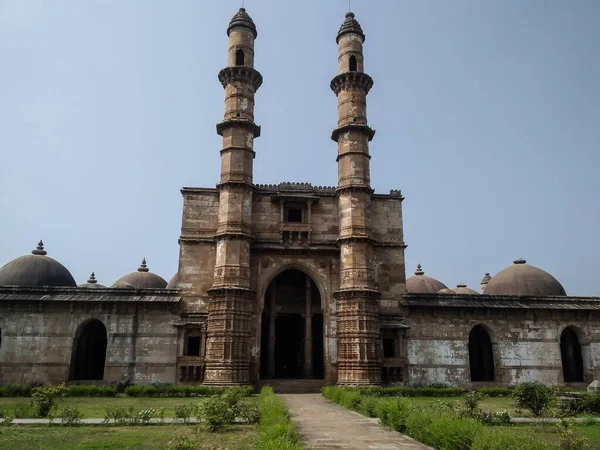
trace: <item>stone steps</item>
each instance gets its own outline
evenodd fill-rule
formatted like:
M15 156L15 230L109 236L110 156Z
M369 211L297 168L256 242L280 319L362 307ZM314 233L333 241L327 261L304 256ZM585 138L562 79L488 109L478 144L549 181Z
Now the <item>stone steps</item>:
M275 379L271 380L262 380L258 383L260 387L267 386L271 386L276 393L320 393L322 387L326 385L325 380L305 379Z

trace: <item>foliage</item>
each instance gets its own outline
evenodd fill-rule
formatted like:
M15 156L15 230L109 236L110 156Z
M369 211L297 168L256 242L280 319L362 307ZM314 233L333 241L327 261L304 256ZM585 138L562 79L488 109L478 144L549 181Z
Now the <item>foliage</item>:
M464 394L463 400L463 405L467 412L470 416L474 417L479 414L480 410L479 406L480 402L487 398L486 394L476 391L469 391Z
M479 418L483 424L490 426L499 426L506 425L510 424L511 418L510 413L506 410L498 412L494 411L481 411Z
M135 410L136 409L132 406L127 407L108 404L105 408L104 423L110 423L111 420L115 425L125 425L131 422L134 422Z
M576 436L573 429L573 422L566 420L562 420L556 425L561 429L560 440L560 450L580 450L584 449L588 447L586 439Z
M81 418L82 418L82 414L78 407L67 404L59 411L59 416L61 419L61 425L72 426L79 425L82 423Z
M83 385L74 385L66 388L63 393L63 397L115 397L117 393L117 389L113 387L109 386Z
M125 395L132 397L199 397L217 395L226 392L225 388L200 385L188 385L184 386L164 385L158 386L128 386L125 390ZM228 389L233 389L241 395L245 397L252 395L254 389L250 386L240 386Z
M175 418L180 420L184 423L188 423L190 418L194 412L195 409L193 405L189 404L178 404L180 405L175 405L174 410L174 414Z
M515 400L515 407L521 409L527 409L536 417L541 417L551 408L555 405L557 400L555 389L546 386L539 382L535 381L533 382L526 382L518 385L514 390L512 395Z
M14 413L15 418L31 418L35 417L34 409L33 408L31 404L26 404L18 403L13 410L13 415Z
M174 450L195 450L199 448L197 440L193 438L186 436L176 438L170 443Z
M366 416L372 418L377 417L376 408L380 401L377 398L369 396L363 396L357 411Z
M0 397L30 397L33 386L25 384L15 384L13 385L8 385L0 386Z
M301 450L303 447L299 440L299 437L295 425L290 418L287 406L283 400L275 395L271 387L263 387L260 394L259 401L260 425L260 435L257 448L260 450Z
M157 410L153 408L146 408L148 409L144 409L137 411L136 418L138 422L145 425L149 424L150 420L155 417L156 417L157 413ZM163 409L163 421L164 419L164 407Z
M197 411L198 419L202 421L202 427L211 432L215 432L221 430L225 424L232 423L232 414L227 402L222 396L212 396L206 400L206 401L199 405Z
M0 409L0 419L2 419L2 425L4 426L8 426L12 425L14 419L14 415L2 409Z
M47 417L56 400L64 391L64 384L59 386L42 386L33 388L31 393L32 397L32 405L34 410L34 414L38 417Z
M488 397L510 397L512 392L512 390L506 387L489 387L485 388L482 388L477 390L477 392L484 394Z
M476 437L472 445L471 450L555 450L556 447L541 440L536 436L530 433L523 432L519 430L505 428L501 429L497 428L488 428L484 427Z
M381 424L394 430L400 432L406 432L406 420L412 411L412 406L409 401L403 398L391 398L387 399L381 400L376 407L375 414L380 420Z

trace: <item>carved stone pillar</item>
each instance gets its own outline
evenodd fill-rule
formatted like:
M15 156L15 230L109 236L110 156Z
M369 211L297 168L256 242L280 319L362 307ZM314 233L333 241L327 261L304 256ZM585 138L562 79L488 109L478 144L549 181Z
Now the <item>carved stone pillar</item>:
M305 317L304 364L304 378L313 378L312 350L312 312L311 307L312 303L311 290L311 280L309 276L306 276L306 292Z

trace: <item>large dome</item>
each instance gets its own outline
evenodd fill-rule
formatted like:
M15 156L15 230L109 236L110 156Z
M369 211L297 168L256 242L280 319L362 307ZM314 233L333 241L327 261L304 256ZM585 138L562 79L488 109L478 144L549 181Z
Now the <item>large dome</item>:
M40 241L36 249L32 251L32 255L26 255L18 258L8 263L0 269L0 286L25 286L29 287L52 286L57 286L76 287L76 282L68 270L61 264L57 261L47 256L47 252L44 249L42 240Z
M410 294L432 294L436 293L442 289L448 288L444 284L437 280L433 278L426 276L423 271L420 264L418 264L417 269L414 276L407 279L406 284L407 292Z
M526 296L566 296L566 293L562 285L550 274L534 266L527 264L524 259L516 259L513 265L503 270L494 276L488 283L484 291L484 295L503 295Z
M117 280L111 287L113 288L136 289L164 289L167 285L167 281L155 274L149 272L147 267L145 258L144 258L141 265L136 272L131 273Z

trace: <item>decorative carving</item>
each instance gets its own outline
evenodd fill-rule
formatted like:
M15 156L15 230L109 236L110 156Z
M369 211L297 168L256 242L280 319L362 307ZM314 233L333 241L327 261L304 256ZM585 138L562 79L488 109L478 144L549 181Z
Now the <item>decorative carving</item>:
M361 72L345 72L334 77L330 84L332 90L337 96L342 90L349 91L354 91L358 90L367 95L373 85L373 81L371 77L365 73Z
M262 75L258 71L253 68L244 66L236 66L234 67L226 67L219 72L218 78L224 88L235 82L239 82L251 85L255 93L259 89L263 81Z

